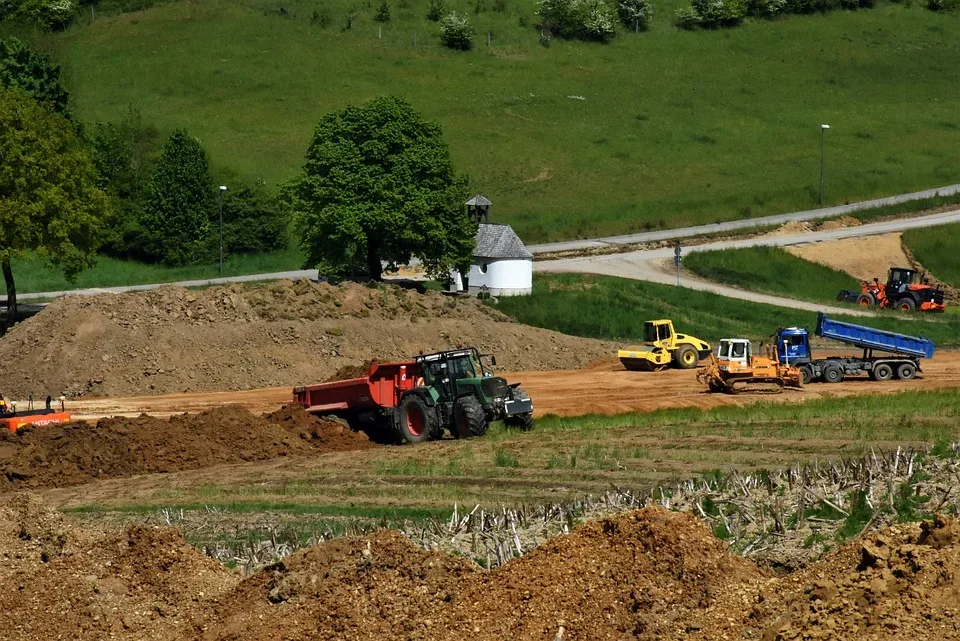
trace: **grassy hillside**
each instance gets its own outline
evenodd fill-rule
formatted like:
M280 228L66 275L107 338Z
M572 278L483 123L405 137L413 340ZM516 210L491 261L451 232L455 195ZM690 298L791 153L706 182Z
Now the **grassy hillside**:
M727 298L705 292L620 278L571 274L535 275L533 296L500 299L496 307L520 322L575 335L613 340L628 343L641 341L644 320L670 317L678 330L712 342L727 337L745 337L756 341L767 340L778 326L803 326L813 329L817 314ZM837 317L842 320L887 330L932 338L940 348L960 346L960 320L918 319L906 322L892 316L888 318Z
M473 52L457 53L439 47L436 24L425 20L427 0L392 1L393 20L382 27L372 19L377 1L335 0L321 4L306 0L211 0L169 2L141 12L104 17L39 42L63 61L74 110L85 120L118 119L130 103L164 131L185 125L207 145L215 168L281 181L297 171L314 124L326 111L386 93L401 95L444 126L459 167L472 175L472 187L493 199L495 218L511 222L528 241L540 241L709 222L814 207L819 169L819 123L828 122L826 200L830 204L951 183L960 175L960 85L954 63L960 56L960 15L935 14L916 3L884 3L872 10L749 22L736 30L685 32L670 26L672 12L685 0L655 0L656 15L649 33L621 33L611 45L552 40L548 48L539 45L532 0L449 0L448 7L468 12L480 36ZM351 30L343 30L350 11L356 14Z
M904 233L903 238L904 243L922 265L938 278L955 286L960 286L960 223L956 223L927 229L912 230Z
M836 295L841 289L859 291L860 285L856 279L843 272L796 257L777 247L751 247L747 248L704 252L692 252L682 261L685 268L707 279L745 289L816 302L835 304Z

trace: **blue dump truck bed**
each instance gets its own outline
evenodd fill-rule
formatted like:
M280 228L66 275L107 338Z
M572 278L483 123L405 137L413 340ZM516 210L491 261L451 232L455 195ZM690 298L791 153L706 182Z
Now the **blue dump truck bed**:
M818 314L816 335L865 349L878 350L894 354L908 355L920 358L932 358L935 347L933 341L919 337L915 337L834 320L827 317L822 312Z

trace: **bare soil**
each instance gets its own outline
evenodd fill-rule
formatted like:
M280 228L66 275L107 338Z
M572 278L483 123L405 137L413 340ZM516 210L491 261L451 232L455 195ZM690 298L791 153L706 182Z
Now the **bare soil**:
M256 287L237 285L195 291L169 286L146 292L60 298L40 313L14 328L0 342L0 359L17 365L0 371L0 391L8 398L23 399L63 393L70 397L145 395L287 386L324 381L344 366L354 366L372 359L397 360L419 353L470 344L496 354L502 366L513 370L575 368L612 352L615 346L599 341L572 337L514 323L503 314L471 297L448 297L435 292L420 293L394 285L370 287L353 283L338 287L306 281L279 281Z
M474 640L715 639L847 639L853 641L957 637L960 543L957 523L949 517L888 528L847 545L801 571L779 578L734 555L693 516L649 508L586 524L489 573L465 558L421 550L397 532L380 531L368 536L343 538L302 551L245 579L188 546L175 530L133 526L120 533L80 530L28 494L7 495L0 504L0 624L11 641L60 638L171 641L175 639L226 640Z
M245 462L362 449L374 446L365 435L352 431L340 421L317 418L296 407L288 407L260 417L238 406L229 405L196 414L184 414L162 419L145 415L135 418L104 418L94 425L83 422L41 427L27 426L14 435L4 430L0 435L0 490L71 486L95 480L203 468L219 464Z
M859 280L872 281L875 277L885 282L888 268L895 266L910 266L912 262L903 249L901 232L858 238L842 239L785 248L787 252L802 259L822 264L847 273Z

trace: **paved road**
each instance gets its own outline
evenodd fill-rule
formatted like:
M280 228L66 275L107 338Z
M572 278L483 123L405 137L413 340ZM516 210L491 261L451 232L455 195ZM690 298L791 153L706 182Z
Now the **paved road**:
M793 221L797 222L836 217L856 211L941 196L947 196L960 193L960 184L943 187L856 203L819 209L705 225L593 239L578 240L526 246L534 254L540 253L581 250L614 245L625 245L729 232L761 226L778 225Z
M667 284L676 284L676 274L673 264L673 248L659 249L533 262L536 272L576 272L608 275ZM956 222L960 222L960 209L954 211L913 218L880 222L853 227L788 235L721 241L684 248L686 256L693 252L754 246L787 246L889 233ZM876 313L850 306L828 306L743 290L702 280L685 272L681 276L681 286L729 297L809 311L823 311L827 313L861 316L870 316Z

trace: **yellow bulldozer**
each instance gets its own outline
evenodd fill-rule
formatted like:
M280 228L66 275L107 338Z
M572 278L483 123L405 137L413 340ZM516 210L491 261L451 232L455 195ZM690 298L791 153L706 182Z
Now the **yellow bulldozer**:
M780 363L772 352L764 356L752 354L751 342L747 339L721 339L717 356L711 358L710 364L697 375L698 380L707 385L711 392L735 393L744 391L759 392L780 392L785 387L798 388L802 387L802 375L799 368Z
M618 358L628 371L656 371L672 366L682 369L690 369L696 367L700 360L709 356L712 349L708 343L692 336L676 333L672 321L667 319L645 321L644 328L644 343L640 346L618 351Z

